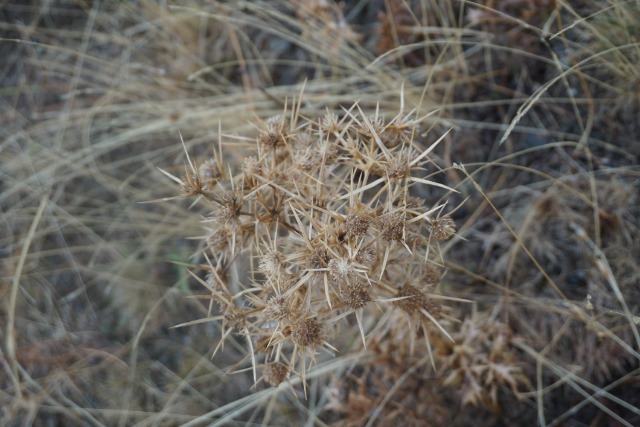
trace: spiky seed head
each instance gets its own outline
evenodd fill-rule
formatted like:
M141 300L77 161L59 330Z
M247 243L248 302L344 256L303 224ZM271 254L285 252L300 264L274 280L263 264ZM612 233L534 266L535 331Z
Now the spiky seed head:
M320 128L328 132L333 133L339 133L342 129L338 116L334 112L327 111L325 115L320 122Z
M373 140L375 134L379 136L384 130L384 125L380 117L370 116L368 120L373 132L372 132L368 126L364 123L357 127L357 130L361 135L364 139L371 139L373 144L376 144Z
M291 332L291 338L294 343L295 344L302 347L313 347L321 344L323 339L323 324L316 319L310 318L298 320L292 327Z
M428 266L423 274L424 281L426 285L431 286L440 283L441 278L439 272L434 268L430 266Z
M431 220L431 227L432 233L435 238L440 241L447 240L455 234L456 230L455 222L448 216L444 216Z
M264 313L270 320L274 320L278 321L286 317L290 312L289 306L288 306L286 297L280 296L272 296L267 302Z
M358 207L349 211L345 219L345 229L348 237L358 237L366 233L372 221L371 216L367 214L363 207Z
M391 179L402 179L410 175L410 169L408 156L403 153L405 152L400 152L390 158L387 163L385 169L386 175Z
M366 266L370 266L374 263L377 258L376 246L371 244L364 247L360 248L355 257L355 261L359 264Z
M307 268L314 269L321 269L327 267L328 259L328 254L325 248L315 248L310 250L307 257Z
M263 371L263 377L266 383L274 387L278 386L281 383L287 378L289 371L288 367L282 363L276 362L272 362L265 365Z
M222 223L225 224L237 218L242 207L242 200L239 194L232 192L226 192L219 196L218 203L221 205L216 213L216 219Z
M268 250L266 254L261 257L259 262L258 269L265 274L268 278L272 279L276 279L280 274L284 272L285 262L285 256L281 253L275 250Z
M214 188L223 175L215 159L211 158L202 164L199 168L199 176L204 185L210 190Z
M313 169L315 165L314 152L310 147L306 147L306 148L295 151L293 155L293 161L298 168L303 171L308 172Z
M402 203L403 203L404 203L407 209L420 209L424 208L425 202L423 198L407 195L405 199ZM394 202L399 205L402 202L399 201Z
M345 279L354 272L354 267L352 261L347 258L339 258L335 259L331 259L328 264L329 272L330 276L335 280L343 280Z
M360 282L351 283L343 287L341 294L341 298L344 303L353 310L357 310L363 307L372 300L367 288L364 284Z
M419 123L419 120L413 119L408 115L398 118L387 125L381 135L381 140L387 147L392 148L404 143L409 142Z
M397 291L395 297L404 299L394 301L395 305L410 314L418 313L421 308L427 308L428 299L419 289L412 285L408 284L403 284Z
M390 212L383 215L379 218L379 222L382 238L387 241L403 241L403 232L405 223L403 214L399 212Z
M258 137L258 142L263 145L271 149L274 149L279 146L284 145L287 136L284 127L284 121L282 116L277 116L270 118L264 122L264 127L261 131Z
M386 147L391 148L396 147L401 144L410 140L412 129L393 125L389 125L380 135L381 140Z
M243 171L248 171L252 173L258 173L262 170L257 158L253 156L249 156L249 157L244 158L242 167Z

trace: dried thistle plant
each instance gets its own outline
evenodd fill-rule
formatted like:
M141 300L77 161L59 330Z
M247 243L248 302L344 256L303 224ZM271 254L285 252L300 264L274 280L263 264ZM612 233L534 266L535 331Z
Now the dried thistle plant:
M242 336L249 348L254 380L258 382L258 369L266 384L277 385L294 373L303 378L319 350L336 353L332 336L358 333L365 347L375 329L382 340L387 329L370 327L391 311L406 312L413 324L449 336L442 324L442 300L427 291L439 281L434 261L428 256L433 234L439 239L451 237L455 229L450 217L437 218L444 205L428 207L410 193L413 186L433 186L445 193L456 191L441 183L423 178L430 153L445 136L426 148L416 142L422 117L415 117L415 110L405 115L402 101L400 112L388 122L378 113L368 117L356 103L340 115L329 112L315 120L303 118L298 114L299 104L292 111L256 124L258 132L255 147L239 165L229 165L230 176L225 176L219 151L199 167L189 156L185 176L181 179L164 172L182 186L183 197L196 199L207 213L205 221L208 232L201 257L207 278L192 274L210 293L202 297L216 303L223 314L216 316L211 306L208 317L179 325L185 326L208 321L222 322L223 334L217 352L232 333ZM355 330L345 318L354 318L358 326Z

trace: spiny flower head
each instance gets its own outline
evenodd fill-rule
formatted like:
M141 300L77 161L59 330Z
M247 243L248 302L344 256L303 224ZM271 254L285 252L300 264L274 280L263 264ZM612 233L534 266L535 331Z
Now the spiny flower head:
M260 271L264 273L270 278L276 278L280 275L284 273L285 267L285 262L286 258L285 255L275 250L268 250L265 254L260 257L259 265L258 267Z
M336 280L344 280L349 276L355 274L355 267L353 261L347 258L334 258L329 261L328 265L329 273L332 278Z
M284 145L288 137L288 134L285 129L285 116L276 116L266 120L266 121L262 123L262 127L258 139L258 143L272 150L280 146Z
M428 299L424 293L414 286L409 284L405 284L397 289L395 297L399 299L393 303L397 306L409 314L414 314L427 307Z
M357 310L362 308L368 303L372 300L368 290L366 286L361 282L353 282L355 283L350 283L345 286L344 287L341 292L341 299L350 309Z
M355 207L349 209L345 219L345 226L346 232L349 237L358 237L364 235L368 230L373 220L372 215L364 205L359 204Z
M212 190L223 176L223 172L220 167L219 163L213 157L201 164L199 168L198 175L201 181L208 190Z
M303 347L315 347L321 345L323 340L323 332L324 328L321 322L313 318L304 318L294 323L291 329L291 337L294 344Z
M268 299L265 310L265 314L268 319L277 321L281 320L285 318L290 314L290 309L286 297L280 296L273 296Z
M455 223L449 216L445 216L437 218L431 220L431 225L432 233L435 238L440 241L447 240L454 235L456 230Z
M285 380L289 374L289 370L287 366L281 363L277 362L270 362L265 365L263 369L263 377L266 383L272 386L277 386Z
M381 231L382 238L387 241L402 241L404 237L404 233L405 225L404 216L401 212L395 211L397 212L389 212L381 216L378 220Z

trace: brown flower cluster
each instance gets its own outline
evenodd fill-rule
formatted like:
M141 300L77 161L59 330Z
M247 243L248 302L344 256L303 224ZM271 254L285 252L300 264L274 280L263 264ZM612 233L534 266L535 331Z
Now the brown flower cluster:
M336 335L360 337L365 346L373 333L384 335L386 328L375 328L376 321L383 318L385 312L396 310L421 329L446 332L442 324L442 298L434 294L439 279L440 259L437 248L429 248L440 240L452 237L455 231L453 221L438 219L444 205L426 207L424 201L414 196L414 187L433 186L444 195L454 190L441 183L424 178L431 152L443 137L427 147L420 143L422 118L401 112L387 121L379 113L367 115L356 104L339 115L329 112L315 120L304 119L297 113L299 106L279 116L257 123L256 146L236 168L223 165L220 151L200 165L190 159L184 179L172 178L182 186L183 196L196 199L205 209L208 234L204 239L201 269L206 270L206 278L194 275L209 290L207 297L219 304L220 316L211 310L210 316L187 324L211 320L222 322L223 336L219 349L231 333L239 334L248 343L255 380L261 369L261 377L267 384L277 385L293 374L303 375L319 350L336 351Z

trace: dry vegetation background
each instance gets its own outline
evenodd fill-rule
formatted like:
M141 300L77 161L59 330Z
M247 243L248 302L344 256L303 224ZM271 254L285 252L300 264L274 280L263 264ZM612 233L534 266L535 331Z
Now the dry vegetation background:
M480 2L426 0L294 1L64 1L0 2L0 424L8 426L129 425L487 425L562 425L577 426L640 425L640 202L640 1L489 0ZM259 134L259 124L299 101L299 115L319 123L328 110L343 118L355 102L367 114L393 119L403 100L404 112L427 117L411 137L421 151L452 128L428 157L426 176L460 193L426 187L412 192L431 207L444 199L458 230L454 237L433 248L440 280L433 292L459 299L445 302L443 324L454 344L435 329L417 328L408 339L371 339L363 350L357 324L346 317L340 327L326 329L328 338L355 337L337 353L319 349L315 365L306 368L306 398L299 375L293 373L278 387L254 383L246 339L236 336L211 358L221 336L221 322L204 322L181 328L171 327L208 316L208 301L187 297L208 294L185 265L201 262L202 210L183 199L154 203L140 203L180 195L181 188L158 168L181 178L187 158L179 134L191 159L203 163L221 142L224 169L238 171ZM408 306L380 302L384 323ZM423 344L409 347L427 335L434 350L435 370Z

